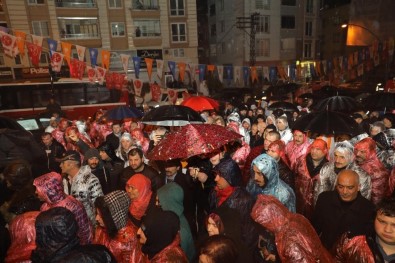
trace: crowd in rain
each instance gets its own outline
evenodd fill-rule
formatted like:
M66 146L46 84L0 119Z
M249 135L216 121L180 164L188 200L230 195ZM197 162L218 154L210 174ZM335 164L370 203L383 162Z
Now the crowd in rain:
M87 119L69 120L55 113L41 138L39 158L30 162L23 159L14 160L2 171L0 207L1 222L0 261L11 262L196 262L204 263L261 262L345 262L352 263L395 262L395 113L354 111L349 114L361 132L326 134L294 128L298 120L312 111L311 104L297 105L297 111L270 110L265 103L238 104L227 101L224 110L204 110L199 113L205 125L219 125L241 136L211 151L183 158L157 160L149 155L174 132L181 128L176 126L147 125L139 119L110 120L106 118L105 110L100 110ZM185 142L173 140L174 147L169 151L176 151ZM146 106L145 115L151 110Z

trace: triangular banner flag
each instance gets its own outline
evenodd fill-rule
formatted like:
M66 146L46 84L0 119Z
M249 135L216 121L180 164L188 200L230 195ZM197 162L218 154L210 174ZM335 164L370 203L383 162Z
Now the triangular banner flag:
M204 64L200 64L198 65L199 71L199 80L202 81L204 80L205 76L205 71L206 65Z
M134 56L133 59L134 68L135 72L135 77L138 78L139 78L139 76L141 65L141 57Z
M17 38L14 36L6 33L2 31L0 31L0 34L1 42L3 46L4 52L7 56L14 57L16 56L15 52L16 42Z
M141 97L143 82L139 79L135 79L134 81L133 79L133 84L134 88L135 96Z
M244 84L247 85L250 73L250 70L248 66L243 66L242 68L243 72L243 76Z
M98 81L100 85L103 85L105 79L106 73L107 70L104 68L96 66L95 68L96 70L96 76Z
M217 68L219 80L222 84L223 81L224 69L224 66L220 65L218 65Z
M96 73L97 75L95 68L91 67L92 66L87 66L87 72L88 78L91 83L94 83L96 79Z
M184 62L179 62L178 65L180 77L180 79L183 83L184 80L186 65Z
M253 84L255 82L253 81L258 81L258 79L257 68L254 66L252 66L251 69L251 79Z
M59 72L61 71L61 67L63 62L63 57L65 56L61 53L57 52L53 52L52 56L51 57L51 66L53 71L55 72Z
M98 49L96 48L89 48L90 59L91 65L91 66L95 66L97 65Z
M242 84L240 83L242 79L241 78L241 67L239 66L235 66L234 69L234 79L236 84Z
M121 54L120 57L122 63L123 69L126 74L128 73L129 61L130 55L125 54Z
M47 41L50 52L50 56L52 56L53 53L57 51L57 48L58 42L55 40L48 38ZM62 59L63 61L63 56Z
M174 78L175 76L176 66L176 62L172 61L168 61L168 65L171 72L173 76Z
M156 59L157 69L157 75L159 79L162 79L163 72L163 68L164 64L163 60Z
M102 58L102 67L106 69L107 70L109 69L110 61L110 51L106 50L102 50L101 52Z
M38 46L42 47L43 38L42 36L32 35L31 34L32 39L32 43Z
M42 47L28 42L27 43L28 54L33 66L38 67L39 65L40 57L41 55Z
M15 31L14 33L17 39L16 38L16 43L20 54L21 54L22 58L25 54L25 49L26 33L21 31Z
M74 58L71 58L70 72L70 76L74 78L78 78L78 79L82 80L86 66L84 62Z
M84 61L85 57L85 53L86 47L78 45L76 45L76 47L78 58L80 61Z
M70 67L71 50L71 43L63 42L61 42L62 52L64 56L64 58L67 62Z
M151 81L152 70L153 64L153 59L151 58L146 58L144 59L146 64L148 76L149 78L150 83Z

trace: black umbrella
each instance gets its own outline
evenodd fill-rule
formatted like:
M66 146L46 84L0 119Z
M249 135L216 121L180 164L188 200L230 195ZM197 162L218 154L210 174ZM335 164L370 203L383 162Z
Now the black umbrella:
M105 118L109 120L122 120L130 118L140 118L144 116L143 112L142 112L136 108L131 108L127 106L123 105L121 105L107 111L103 116L103 118Z
M359 126L351 117L345 114L339 112L329 111L321 111L319 112L313 112L305 115L296 120L293 125L293 129L325 135L333 135L348 134L352 136L355 136L361 133Z
M381 92L380 93L376 93L370 96L366 99L365 104L366 109L373 110L382 110L385 112L388 110L395 109L395 93Z
M360 107L357 101L353 98L345 96L332 96L334 97L327 98L320 101L313 107L315 110L320 111L328 110L333 111L348 112L352 112L356 110L356 109Z
M153 109L148 112L142 119L142 123L153 125L166 126L182 126L193 123L205 123L204 119L201 117L199 113L188 107L179 105L165 105Z
M275 102L268 106L268 109L271 110L281 109L285 111L298 111L298 109L296 105L292 103L288 102L281 101L279 102Z
M286 84L271 86L268 88L266 92L271 94L274 95L283 95L291 92L295 92L299 87L301 85L294 83L286 83Z

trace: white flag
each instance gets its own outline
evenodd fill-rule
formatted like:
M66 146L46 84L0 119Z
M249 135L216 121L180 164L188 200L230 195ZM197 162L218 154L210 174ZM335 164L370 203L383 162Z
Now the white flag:
M157 69L157 75L159 79L162 79L163 69L163 64L164 66L163 60L160 60L156 59Z
M51 64L52 70L56 72L60 72L62 64L63 64L63 60L64 56L62 53L57 52L53 52L51 59Z
M17 38L15 36L8 34L2 31L0 31L0 36L1 42L3 46L4 52L5 54L11 57L15 57L19 52L17 48L14 48L18 46L16 44L16 40Z
M80 61L84 61L86 47L77 45L76 46L78 57L78 58Z
M218 76L221 83L223 82L223 74L224 66L220 65L217 66Z
M122 54L121 53L120 57L122 64L124 70L127 75L128 72L128 68L130 55Z

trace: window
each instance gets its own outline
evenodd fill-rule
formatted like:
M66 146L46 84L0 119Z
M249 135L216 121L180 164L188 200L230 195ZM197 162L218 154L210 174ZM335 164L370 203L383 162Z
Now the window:
M270 39L257 39L256 42L256 56L263 56L268 57L270 52Z
M258 18L257 33L270 33L270 28L269 21L270 17L268 16L259 15Z
M151 10L155 10L159 9L158 0L138 0L136 1L132 1L132 8L135 9L142 9L140 10L146 9Z
M154 37L161 36L160 21L161 20L135 20L134 25L136 29L139 28L140 32L140 37Z
M221 22L220 20L221 33L225 32L225 22L223 19Z
M312 57L311 52L312 54L312 44L310 43L305 43L304 46L304 58L310 58Z
M296 6L296 0L281 0L281 4L287 6Z
M60 29L62 39L66 38L79 39L85 39L96 38L100 37L98 28L99 28L98 22L97 18L92 17L82 18L80 17L77 19L73 17L59 17L58 22Z
M28 4L31 5L40 4L44 4L44 0L28 0Z
M40 65L42 64L46 66L50 63L50 61L49 54L45 52L42 52L40 58Z
M217 51L216 44L211 44L210 47L210 56L216 56L217 55Z
M282 16L281 19L281 28L284 29L294 29L295 27L295 17L293 16Z
M258 9L262 9L269 10L270 8L270 0L256 0L255 3L255 8Z
M217 32L216 31L216 24L212 24L210 27L211 36L216 36Z
M3 55L0 55L0 66L5 66L5 60Z
M173 16L183 16L185 15L184 4L184 0L170 0L170 15Z
M22 63L20 55L19 54L15 56L15 64L17 65L21 65Z
M219 3L220 7L220 10L223 11L224 11L224 0L220 0L220 5Z
M186 24L184 23L175 23L171 24L172 42L186 42Z
M122 8L122 0L108 0L109 7L112 8Z
M180 49L174 49L173 52L174 57L183 57L185 56L184 49L182 48L178 48Z
M306 3L306 13L312 14L313 12L313 6L314 8L313 0L307 0Z
M49 36L49 33L48 22L44 21L32 21L32 24L33 34L39 36Z
M97 6L96 4L96 0L57 0L55 1L55 5L56 7L75 8L92 8Z
M111 23L111 33L113 37L121 37L125 36L125 24L122 22L115 22Z
M215 16L216 12L216 8L215 4L211 4L213 5L210 5L209 12L210 16Z
M305 24L305 36L312 36L312 29L313 25L312 21L307 21Z

